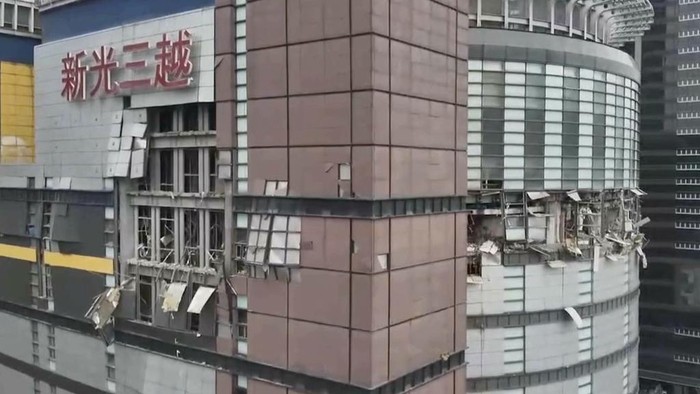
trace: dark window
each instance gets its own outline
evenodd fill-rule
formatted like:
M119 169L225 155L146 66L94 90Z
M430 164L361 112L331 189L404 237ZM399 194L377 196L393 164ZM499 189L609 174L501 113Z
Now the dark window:
M184 161L184 192L189 193L195 193L199 192L199 151L196 149L187 149L183 151Z
M208 105L208 124L209 122L208 129L211 130L216 130L216 106L213 102Z
M159 190L164 191L174 191L174 179L173 150L162 150L159 152L160 158L160 181Z
M217 168L217 151L215 148L211 148L208 153L209 153L208 157L209 161L209 192L216 192Z
M37 8L33 10L34 16L34 30L35 32L39 32L41 31L41 27L40 14Z
M159 124L158 131L161 132L169 132L174 131L174 109L171 107L163 107L158 110L158 126Z
M195 131L200 129L199 124L199 109L198 104L188 104L184 106L183 113L184 131Z
M237 309L237 337L243 339L247 339L247 310L241 309Z
M139 279L139 315L138 313L139 320L147 322L152 322L152 305L153 301L152 284L152 278L150 277L141 276Z
M188 328L192 331L199 331L200 325L200 315L196 313L188 313L189 317L188 322ZM199 288L199 284L194 283L192 287L191 294L191 298L194 298L194 296Z
M9 4L5 3L4 6L4 22L3 26L6 27L12 28L13 26L14 14L14 4Z
M17 30L22 31L28 32L30 24L29 18L30 20L31 9L27 7L19 6L17 8Z

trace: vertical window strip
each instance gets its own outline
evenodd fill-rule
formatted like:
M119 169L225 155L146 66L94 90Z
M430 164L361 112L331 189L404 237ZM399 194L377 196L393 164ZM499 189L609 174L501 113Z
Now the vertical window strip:
M246 36L247 32L246 19L246 0L236 0L235 17L235 29L236 45L235 49L236 57L236 108L237 152L236 164L237 172L237 193L248 193L248 130L247 107L247 53Z

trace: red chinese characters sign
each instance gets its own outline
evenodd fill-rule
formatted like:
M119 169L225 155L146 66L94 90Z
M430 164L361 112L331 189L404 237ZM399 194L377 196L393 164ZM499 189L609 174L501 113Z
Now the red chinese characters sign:
M92 52L90 57L85 50L67 54L62 60L62 87L61 96L68 101L77 101L86 100L89 88L89 96L104 95L114 95L121 92L149 88L177 89L191 86L192 82L193 63L191 59L192 37L188 30L180 30L174 38L165 33L152 47L150 42L127 44L122 47L122 56L129 59L122 64L116 60L116 49L110 46L102 46ZM139 78L115 80L113 77L121 70L130 70L133 77L139 74ZM149 59L154 59L155 67L149 68ZM88 76L92 76L93 81L88 88Z

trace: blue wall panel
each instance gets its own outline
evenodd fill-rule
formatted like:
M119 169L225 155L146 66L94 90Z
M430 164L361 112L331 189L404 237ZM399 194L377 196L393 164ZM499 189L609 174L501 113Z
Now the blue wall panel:
M4 61L28 64L33 64L33 58L34 46L41 44L39 39L0 33L0 61Z
M146 20L214 5L214 0L82 0L77 2L47 10L41 13L41 18L43 34L43 41L47 42L84 34L130 23Z

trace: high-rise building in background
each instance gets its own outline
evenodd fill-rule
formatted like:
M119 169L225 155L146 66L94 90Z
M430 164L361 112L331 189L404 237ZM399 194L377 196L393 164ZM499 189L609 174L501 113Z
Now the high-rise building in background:
M528 394L551 393L637 394L639 269L646 264L644 228L648 221L640 212L639 163L640 64L620 47L640 40L654 18L647 0L41 0L35 13L30 2L0 1L0 112L0 393L224 393L228 394L377 393L461 394L465 392ZM4 37L24 49L5 52ZM42 42L38 44L39 16L43 25Z
M5 129L5 67L2 63L2 145L0 176L0 393L243 393L266 394L333 393L465 393L467 226L467 1L448 0L40 0L43 41L34 51L35 109L33 138L14 138L22 129ZM24 19L16 18L12 28L23 26ZM11 97L8 106L24 102Z
M641 185L648 194L645 198L643 213L652 219L646 232L650 241L646 249L650 266L642 275L642 296L640 302L640 386L652 394L657 387L669 394L687 394L700 392L700 270L697 260L700 252L700 175L700 48L697 41L700 36L700 2L692 0L678 0L666 1L652 0L655 11L655 24L643 40L641 112Z
M639 101L640 67L633 57L617 48L642 36L653 20L653 8L644 0L616 1L472 0L469 7L468 168L469 211L468 236L473 256L469 260L467 298L467 392L522 394L551 392L609 394L637 393L639 269L645 264L643 226L646 222L640 214L639 163Z

